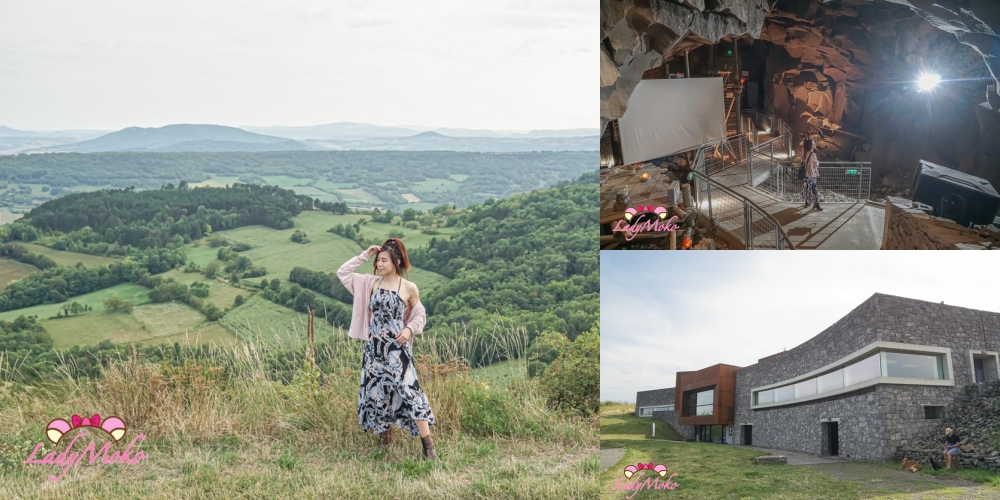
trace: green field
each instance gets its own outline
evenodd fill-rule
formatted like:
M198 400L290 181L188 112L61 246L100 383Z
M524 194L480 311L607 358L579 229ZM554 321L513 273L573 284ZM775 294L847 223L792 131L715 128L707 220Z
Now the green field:
M468 178L468 174L451 174L450 173L449 178L457 182L463 182Z
M203 267L207 265L211 262L217 260L218 248L209 246L207 238L204 238L195 243L198 245L190 244L184 247L188 262L193 262Z
M239 182L238 176L223 176L209 173L210 179L196 183L190 183L188 187L224 187L227 185Z
M259 297L253 297L239 307L228 312L219 322L245 342L274 347L279 346L287 348L296 347L305 344L307 316ZM315 336L318 341L331 337L332 329L321 318L315 321Z
M0 292L2 292L11 281L23 279L32 273L39 270L31 265L22 263L8 258L0 258Z
M527 369L523 360L510 360L471 370L469 373L470 378L476 382L485 383L492 387L500 388L504 388L511 382L515 380L522 380L527 379Z
M356 242L325 231L339 223L355 223L361 215L337 215L316 211L306 211L295 218L296 228L306 232L311 242L306 244L293 243L289 238L293 231L289 229L281 231L261 226L251 226L214 233L224 236L227 240L249 244L255 248L242 253L251 259L255 265L265 267L269 273L264 278L286 281L292 268L299 266L315 271L334 272L345 262L361 253L362 249ZM402 230L407 235L403 239L404 243L413 246L425 245L432 237L421 234L417 230L405 229L385 224L370 224L363 227L362 233L367 237L386 238L390 229ZM432 289L448 279L438 274L413 267L410 273L410 279L423 289ZM363 267L360 272L369 272Z
M457 191L460 183L450 179L438 179L433 178L411 184L411 188L413 193L419 197L421 193L445 193Z
M172 302L136 306L130 314L122 312L93 312L68 318L41 321L41 325L49 332L55 348L67 348L77 345L94 345L105 339L118 343L129 342L140 344L169 343L177 342L198 345L205 343L225 344L237 339L222 326L215 322L206 322L203 315L185 304Z
M195 282L201 282L209 285L209 295L205 300L215 305L220 309L223 310L234 305L234 300L237 295L241 295L246 299L251 295L251 291L231 286L229 284L213 279L206 279L202 273L186 273L181 269L177 269L160 274L164 279L169 278L173 278L178 282L182 283L189 286Z
M54 304L44 304L0 313L0 320L12 321L22 315L35 315L42 319L52 316L56 316L61 307L74 301L84 305L89 305L93 307L93 313L103 312L104 308L102 300L115 296L119 297L124 300L131 300L137 305L148 302L145 288L136 284L126 283L74 297L64 303Z
M22 243L17 243L27 248L30 252L47 256L54 260L58 265L67 266L75 266L77 262L81 262L87 267L103 264L110 264L118 261L118 259L109 257L92 255L74 252L56 250L46 247L29 243Z

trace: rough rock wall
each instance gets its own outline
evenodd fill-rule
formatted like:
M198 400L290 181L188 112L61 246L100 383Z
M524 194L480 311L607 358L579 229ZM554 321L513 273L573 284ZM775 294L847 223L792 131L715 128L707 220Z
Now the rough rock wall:
M931 456L940 460L946 428L953 428L961 438L962 451L959 455L960 462L963 467L1000 471L1000 402L1000 381L975 384L968 387L966 398L959 402L952 411L946 413L944 420L931 420L935 425L912 443L901 447L895 456L901 459L904 455L912 460L928 464Z
M699 44L715 44L725 37L748 34L757 39L772 0L601 0L601 34L600 69L601 91L601 130L609 120L620 118L625 113L629 97L645 71L657 67L679 50Z
M976 231L964 227L948 219L931 216L920 210L913 208L910 200L889 196L887 200L885 214L885 225L881 250L971 249L1000 249L1000 234L986 227Z
M1000 184L1000 116L985 100L987 84L995 83L981 53L920 15L907 4L882 0L780 0L769 15L760 39L775 45L768 54L765 82L768 108L789 122L800 137L809 136L818 142L822 157L874 162L875 194L900 194L907 197L910 177L920 159L944 164ZM918 93L913 82L923 72L940 73L946 81L933 93Z

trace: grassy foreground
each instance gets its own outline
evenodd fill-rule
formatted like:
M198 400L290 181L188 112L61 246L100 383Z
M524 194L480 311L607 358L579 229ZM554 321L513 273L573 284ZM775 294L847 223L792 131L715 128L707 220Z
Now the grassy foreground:
M437 422L431 429L442 460L435 462L422 461L420 442L394 428L392 445L385 451L376 449L377 436L362 433L355 416L362 342L339 342L321 347L317 357L339 360L334 369L322 374L304 365L290 385L272 381L265 362L269 353L250 344L242 349L213 351L208 358L180 365L154 364L128 356L112 361L98 380L63 378L36 387L0 381L0 418L6 423L0 438L0 498L384 498L597 498L597 434L596 421L560 414L548 409L536 381L527 379L525 367L505 367L503 380L488 384L490 372L470 374L463 364L426 355L417 362L421 385L429 397ZM147 437L140 447L149 458L135 464L91 465L86 462L70 469L59 482L48 478L63 473L64 465L23 464L38 442L46 443L37 459L56 448L44 439L44 427L52 419L95 414L120 417L129 428L120 448L140 433ZM105 434L87 429L70 433L88 433L73 450L80 451L93 439L101 448ZM68 438L57 449L65 449Z
M657 426L657 440L650 437L651 419L633 416L634 405L601 403L601 447L625 449L624 456L619 462L600 474L601 499L639 499L668 497L682 499L791 499L1000 498L1000 475L978 470L901 472L895 464L848 462L838 464L815 466L757 465L752 459L768 453L748 449L716 444L659 440L662 427L669 428L668 424L660 422ZM656 477L655 473L641 471L628 480L623 474L624 466L641 463L665 464L677 487L672 490L641 490L637 492L612 490L616 482L634 481L640 475ZM935 479L950 478L954 480L940 482ZM982 485L969 487L967 481Z

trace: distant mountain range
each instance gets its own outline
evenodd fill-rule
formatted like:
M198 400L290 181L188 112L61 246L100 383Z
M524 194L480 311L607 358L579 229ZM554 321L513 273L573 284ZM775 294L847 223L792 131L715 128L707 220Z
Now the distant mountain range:
M83 153L117 151L196 152L318 150L373 150L498 152L598 150L597 130L579 129L520 132L458 129L440 129L433 131L345 122L308 127L251 127L239 128L216 125L177 124L156 128L130 127L116 132L104 133L97 131L32 132L0 126L0 154L67 152Z
M594 136L598 135L597 129L534 130L528 132L508 131L498 131L478 129L440 128L435 129L417 126L393 127L347 122L340 122L331 124L301 127L260 127L246 126L242 129L253 132L298 140L353 139L362 139L386 137L408 137L424 132L434 132L451 137L494 137L517 138L572 137Z
M441 151L486 152L566 151L599 150L599 141L596 134L589 137L544 137L540 138L510 137L453 137L434 132L425 132L406 137L384 137L352 140L348 139L330 139L323 141L308 140L303 142L325 149L352 150Z

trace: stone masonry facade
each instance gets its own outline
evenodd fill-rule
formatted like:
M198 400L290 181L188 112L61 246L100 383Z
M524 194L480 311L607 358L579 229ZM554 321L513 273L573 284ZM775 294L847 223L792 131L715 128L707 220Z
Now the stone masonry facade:
M844 459L875 460L890 460L899 450L940 427L943 433L942 420L926 420L923 405L942 405L947 415L967 386L972 384L968 350L1000 351L1000 314L879 294L875 294L839 321L802 345L736 371L736 413L733 433L736 444L742 444L741 424L753 424L753 446L822 454L822 420L838 420L839 456ZM953 387L882 384L857 392L823 400L767 409L751 410L752 388L784 381L820 368L851 354L876 341L881 341L951 348Z
M642 407L669 405L673 405L675 400L675 388L668 388L666 389L660 389L637 392L636 400L635 415L639 417L639 409Z
M635 416L639 416L639 409L642 407L652 406L673 405L675 402L675 388L668 388L638 392L636 398ZM655 420L667 422L687 440L694 440L694 426L686 425L679 425L679 412L676 408L674 411L654 411L651 417Z

